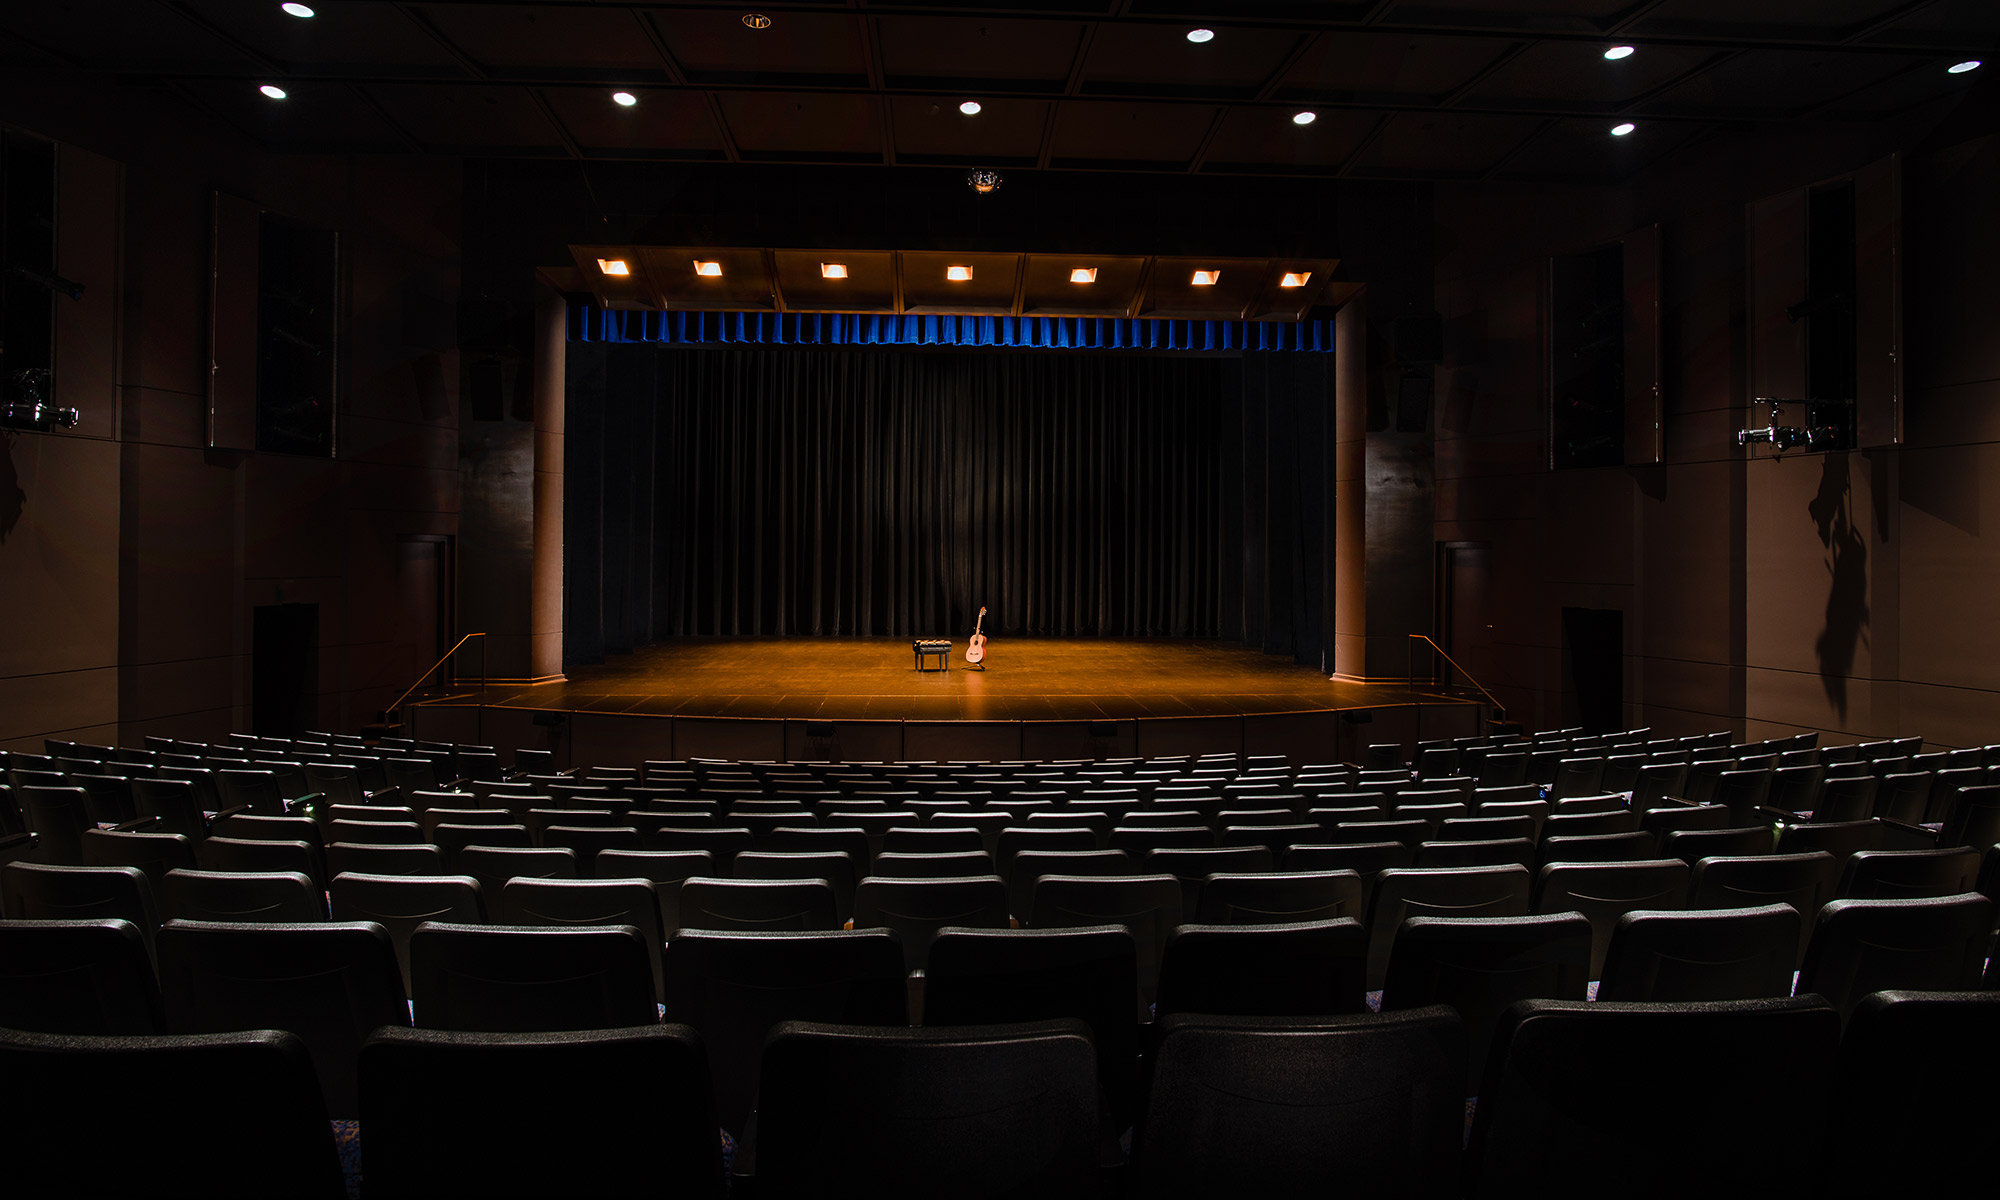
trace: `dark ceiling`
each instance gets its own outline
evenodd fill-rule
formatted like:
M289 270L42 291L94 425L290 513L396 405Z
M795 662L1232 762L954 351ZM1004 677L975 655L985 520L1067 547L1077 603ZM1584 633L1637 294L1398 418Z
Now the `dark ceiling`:
M648 3L641 0L452 1L312 0L312 20L284 15L277 0L14 0L0 7L0 69L27 62L115 74L126 86L165 88L272 149L621 160L976 166L1370 179L1617 178L1718 126L1889 118L1964 90L1985 71L1950 76L1945 67L2000 43L2000 0L1049 0L1004 6L972 0L865 0ZM1621 62L1602 56L1613 43L1637 47ZM614 88L637 95L630 109L610 102ZM1198 25L1216 33L1205 45L1185 38ZM268 82L290 93L282 102L258 94ZM768 29L746 27L747 12L767 14ZM1628 138L1609 135L1620 120L1637 125Z

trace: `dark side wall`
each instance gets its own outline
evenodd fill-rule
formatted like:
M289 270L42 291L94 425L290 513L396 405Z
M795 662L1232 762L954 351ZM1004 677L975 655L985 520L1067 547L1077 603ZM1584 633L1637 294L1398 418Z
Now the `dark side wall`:
M1447 363L1440 373L1435 541L1485 547L1490 565L1482 680L1531 729L1575 723L1561 646L1565 606L1622 613L1624 722L1670 735L1725 728L1749 739L1819 729L1832 741L1918 734L1941 746L2000 741L2000 661L1990 598L2000 581L2000 505L1984 483L2000 465L2000 349L1992 335L2000 310L1989 285L2000 245L1990 227L2000 188L1992 103L1975 94L1954 110L1917 113L1898 126L1735 131L1696 143L1619 187L1476 186L1439 190L1436 292L1447 323ZM1835 455L1739 449L1734 432L1749 423L1748 202L1858 170L1893 153L1902 155L1905 439L1903 446ZM1663 464L1549 471L1543 372L1547 262L1657 222L1662 232Z
M146 733L205 739L248 728L254 607L288 602L318 605L317 722L351 730L396 696L435 655L411 633L434 542L456 533L459 489L455 328L459 170L456 161L267 155L166 92L14 69L0 81L0 122L59 144L58 272L87 285L82 301L58 300L55 401L83 411L76 431L7 434L0 469L0 657L0 747L39 749L42 737L137 744ZM344 322L337 458L207 450L211 195L219 190L342 234Z

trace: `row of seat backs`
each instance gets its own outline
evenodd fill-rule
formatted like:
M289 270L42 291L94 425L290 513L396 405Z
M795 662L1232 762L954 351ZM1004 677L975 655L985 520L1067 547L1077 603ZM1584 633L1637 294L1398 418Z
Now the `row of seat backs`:
M490 927L423 922L410 933L409 990L426 1025L473 1029L562 1028L645 1023L659 1001L669 1015L711 1030L757 1008L759 995L801 988L848 1004L902 1006L907 953L894 933L871 929L866 945L848 933L686 932L668 946L663 986L658 942L634 926ZM1487 1017L1517 997L1582 998L1592 967L1593 924L1579 912L1488 918L1404 916L1385 964L1384 1004L1395 1007L1446 999L1466 1013L1480 1051ZM1247 927L1185 926L1170 930L1159 958L1159 1003L1163 1012L1248 1007L1250 1011L1351 1010L1383 946L1382 929L1345 918L1330 922ZM1028 930L943 928L928 953L924 1021L958 1021L952 1000L938 1009L939 981L980 976L967 1000L1019 994L1024 975L1099 1026L1100 1035L1127 1045L1148 964L1143 930L1128 924ZM262 981L257 1024L288 1025L300 979L324 983L338 972L327 964L301 965L300 946L346 937L349 955L372 961L373 988L344 987L345 1002L376 993L381 1004L350 1022L347 1041L383 1019L403 1020L401 979L387 930L375 923L228 926L174 921L160 935L160 977L201 1006ZM1842 1008L1879 986L1974 987L1992 927L1992 904L1982 896L1928 901L1837 902L1822 911L1800 987L1832 995ZM1611 940L1601 995L1785 995L1789 989L1798 914L1787 905L1699 914L1626 913ZM137 930L125 921L8 923L12 1005L4 1023L95 1033L113 1021L143 1022L149 961ZM705 1011L678 1011L710 994L704 955L747 954L753 967L736 990ZM81 973L101 984L90 1004L50 989L49 980ZM122 971L103 946L72 945L80 927L125 945ZM872 969L826 972L827 956L851 966L872 945ZM183 976L206 951L208 975L196 983ZM207 1028L238 1028L247 1014L236 1010ZM732 1025L751 1050L760 1034ZM1004 1004L979 1020L1010 1020ZM870 1022L899 1023L883 1006Z
M1464 1037L1455 1014L1441 1007L1303 1021L1193 1015L1166 1020L1133 1145L1134 1194L1163 1197L1322 1195L1330 1186L1387 1196L1518 1195L1576 1184L1634 1196L1961 1194L1983 1178L1982 1144L1999 1112L1992 1090L1964 1086L2000 1067L1998 996L1888 992L1870 998L1842 1036L1836 1016L1809 999L1686 1006L1523 1001L1504 1016L1466 1151L1456 1069ZM899 1030L788 1021L775 1029L761 1063L758 1137L739 1152L769 1195L905 1194L1083 1196L1105 1195L1091 1032L1079 1023L1058 1021L999 1027ZM386 1029L363 1049L370 1192L391 1195L725 1193L699 1037L684 1026L640 1030L505 1036ZM311 1104L310 1067L295 1040L272 1032L169 1039L62 1039L0 1034L0 1055L13 1079L0 1120L26 1136L12 1178L29 1194L157 1192L183 1177L204 1195L251 1195L282 1177L305 1195L339 1196L341 1182L327 1125ZM119 1156L97 1153L101 1131L69 1118L137 1079L161 1078L232 1133L232 1155L217 1155L172 1122L135 1133ZM512 1120L495 1121L484 1096L508 1096ZM576 1103L584 1079L593 1103Z

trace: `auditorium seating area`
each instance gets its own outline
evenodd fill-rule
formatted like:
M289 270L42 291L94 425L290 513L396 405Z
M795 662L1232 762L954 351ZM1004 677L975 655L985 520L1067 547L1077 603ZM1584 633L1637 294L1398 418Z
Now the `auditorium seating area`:
M274 1177L322 1195L1309 1195L1518 1195L1531 1188L1633 1195L1943 1195L1977 1180L2000 1104L2000 969L1992 964L2000 886L2000 747L1926 751L1918 738L1821 748L1813 734L1761 743L1571 732L1368 747L1360 764L1232 755L1098 761L910 763L675 761L561 768L547 752L331 735L121 748L65 743L0 756L0 1057L10 1193L270 1194ZM134 1130L96 1118L114 1094L156 1096L207 1129Z

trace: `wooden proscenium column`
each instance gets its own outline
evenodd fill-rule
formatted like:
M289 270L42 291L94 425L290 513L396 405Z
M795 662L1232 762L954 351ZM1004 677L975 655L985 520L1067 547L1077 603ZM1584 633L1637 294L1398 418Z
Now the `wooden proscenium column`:
M564 585L564 470L566 406L566 342L567 306L562 294L544 284L536 289L534 361L534 539L530 634L531 671L535 678L558 680L562 678L563 607Z
M1367 423L1366 296L1357 294L1335 313L1334 455L1334 500L1333 675L1342 678L1364 678L1367 674L1367 540L1366 427Z
M458 633L487 632L488 675L497 680L545 682L561 680L563 510L562 481L564 410L564 305L559 292L538 282L532 292L531 321L513 326L526 336L504 348L472 349L467 355L497 359L489 387L501 391L484 406L469 395L461 415L462 504L458 555ZM460 680L478 667L478 653L469 646L457 660Z

